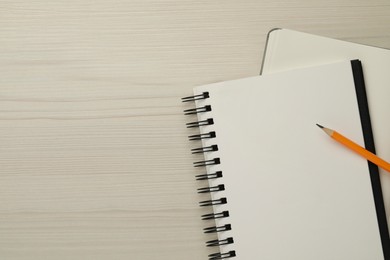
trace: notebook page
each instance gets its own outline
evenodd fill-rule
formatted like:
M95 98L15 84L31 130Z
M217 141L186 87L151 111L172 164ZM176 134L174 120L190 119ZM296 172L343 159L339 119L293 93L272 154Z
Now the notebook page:
M350 61L339 63L208 85L196 88L195 95L207 90L211 94L209 99L197 101L197 108L206 104L212 104L212 113L199 114L200 121L212 116L215 125L200 127L203 133L213 130L217 133L215 139L203 140L203 146L218 144L219 151L205 154L206 159L219 157L222 164L208 167L209 173L219 170L223 170L223 179L210 180L210 185L225 184L225 191L212 193L213 200L226 196L228 204L214 207L214 213L229 209L230 217L216 220L218 226L229 222L232 226L232 231L219 233L221 239L232 236L235 244L221 246L221 251L237 250L237 259L265 259L269 260L292 259L308 260L349 259L383 259L382 251L367 164L365 160L345 149L325 135L315 124L319 123L338 130L359 143L363 143L359 114Z

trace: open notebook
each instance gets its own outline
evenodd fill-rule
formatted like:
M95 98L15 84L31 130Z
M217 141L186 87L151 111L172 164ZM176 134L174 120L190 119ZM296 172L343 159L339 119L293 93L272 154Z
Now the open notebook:
M323 64L348 59L359 59L362 61L368 100L372 123L372 128L375 141L376 153L381 157L390 161L390 122L389 118L390 108L390 50L338 40L296 31L285 29L274 29L269 34L262 67L262 75L297 68ZM382 182L384 203L387 211L387 219L390 220L390 174L380 169L380 180L378 176L373 182Z
M198 192L210 192L212 201L201 202L202 206L210 206L210 213L201 217L205 220L205 232L218 234L218 240L206 242L208 246L214 246L216 253L209 256L210 260L232 258L245 260L254 259L280 260L284 259L315 260L343 260L347 259L362 260L385 260L383 242L379 231L369 172L366 161L328 138L315 124L319 123L338 130L361 144L370 127L368 110L365 104L364 84L359 60L342 62L202 86L194 89L194 96L182 99L186 101L195 101L196 109L186 110L187 114L198 113L198 122L187 123L187 127L200 127L200 135L190 136L190 140L201 140L194 152L204 152L205 161L197 162L193 166L205 168L205 173L196 177L206 186ZM364 121L365 134L361 129Z

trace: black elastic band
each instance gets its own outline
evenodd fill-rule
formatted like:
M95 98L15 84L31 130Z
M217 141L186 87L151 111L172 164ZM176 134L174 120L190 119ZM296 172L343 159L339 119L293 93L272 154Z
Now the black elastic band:
M352 60L351 63L357 98L361 122L365 146L366 149L375 154L375 148L370 116L365 85L362 66L360 60ZM368 161L368 165L375 204L380 235L382 244L383 252L385 260L390 260L390 240L387 221L383 198L382 190L378 166Z

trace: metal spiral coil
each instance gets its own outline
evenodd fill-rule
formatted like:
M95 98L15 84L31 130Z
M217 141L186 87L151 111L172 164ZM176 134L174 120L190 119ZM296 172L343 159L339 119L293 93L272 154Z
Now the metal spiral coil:
M186 97L182 98L182 102L188 102L198 100L209 98L209 93L207 92L203 92L202 94Z
M220 164L220 158L214 158L214 159L202 161L194 162L194 167L202 167L214 165Z
M234 241L232 237L230 237L225 239L219 240L213 240L206 242L207 247L211 247L216 246L225 245L234 243Z
M192 135L188 137L190 141L193 141L205 139L214 138L216 137L216 133L213 131L210 132L205 134Z
M219 185L210 187L206 187L200 188L198 189L198 193L208 193L221 191L225 190L225 186L222 184Z
M223 218L229 217L229 211L224 211L217 213L213 213L205 214L201 216L202 218L202 220L209 220Z
M213 125L214 124L214 120L211 118L208 119L200 121L191 122L186 124L187 128L191 128L203 126L209 125Z
M202 229L204 230L204 233L215 233L227 231L231 230L231 225L229 224L225 224L227 225L219 226L215 226Z
M211 200L203 201L199 202L199 204L201 207L208 206L218 205L222 205L227 203L227 199L225 198L219 198L221 199Z
M217 172L209 174L203 174L194 176L196 177L196 180L206 180L219 178L223 177L222 172L223 171L217 171Z
M191 149L192 154L203 153L215 151L218 151L218 146L216 145L211 145L213 146L203 147Z
M209 256L209 260L217 260L231 258L236 256L236 252L234 251L230 251L226 253L220 253L210 254Z
M212 207L216 205L223 205L228 203L228 199L226 197L198 202L200 207ZM205 214L201 216L201 220L212 220L224 218L229 218L229 211L225 210L224 211ZM232 250L227 252L220 252L208 255L209 260L216 260L232 258L236 256L236 251ZM220 247L218 246L233 244L235 240L231 237L226 237L228 238L217 240L211 240L206 242L206 247ZM205 106L188 109L183 111L185 115L195 115L212 111L212 105L203 105ZM206 139L214 139L218 134L214 131L209 131L211 132L187 136L190 141L200 141ZM191 150L192 154L202 154L215 152L219 149L217 143L209 146L194 148ZM204 233L212 233L229 232L232 228L231 224L227 224L220 226L215 226L204 228ZM187 128L200 128L206 126L214 125L214 118L206 118L208 119L188 123L186 124ZM201 181L213 179L219 179L223 177L222 171L217 171L215 172L196 175L196 180ZM219 185L199 188L197 192L200 193L210 193L225 191L225 184L217 184ZM194 162L194 167L205 167L221 164L221 159L216 157L212 159ZM210 97L209 92L204 92L200 94L182 98L182 102L194 102L194 101L207 99Z

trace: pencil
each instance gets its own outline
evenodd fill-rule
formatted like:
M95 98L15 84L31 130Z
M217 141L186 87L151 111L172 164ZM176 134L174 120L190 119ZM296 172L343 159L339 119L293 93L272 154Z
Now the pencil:
M389 172L390 172L390 164L364 148L356 143L337 132L331 129L322 126L318 124L315 124L319 127L327 134L335 140L350 149L357 153L376 165Z

